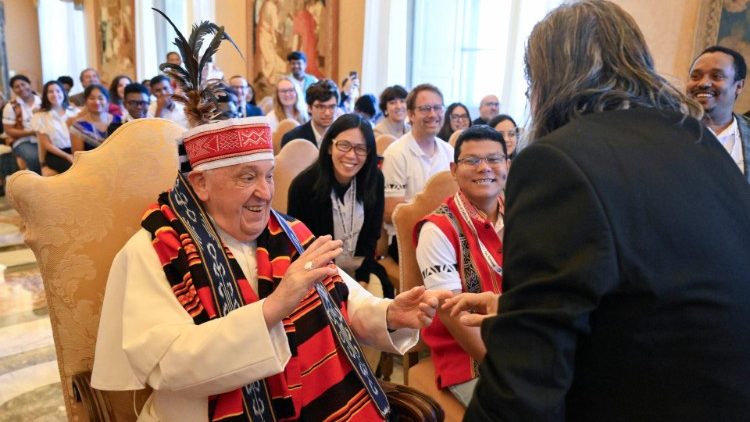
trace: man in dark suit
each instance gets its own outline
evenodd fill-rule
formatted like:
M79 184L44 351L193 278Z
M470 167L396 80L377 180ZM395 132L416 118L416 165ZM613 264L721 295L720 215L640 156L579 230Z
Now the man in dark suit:
M496 306L500 313L483 321L482 335L487 351L476 392L465 416L470 421L746 421L750 410L750 188L722 146L697 119L701 107L659 76L635 20L612 2L591 0L562 5L537 24L528 40L526 58L532 118L531 143L513 162L506 188L506 228L504 240L504 291Z
M239 117L263 116L262 110L255 104L254 97L254 90L243 76L239 75L233 75L229 81L229 85L236 97L236 101L235 102L239 113Z
M688 95L700 103L704 109L703 122L716 136L719 141L725 148L750 183L750 118L733 113L734 105L744 86L747 70L745 59L739 52L722 46L712 46L705 49L694 61L691 67L687 88Z
M318 147L323 136L328 128L333 123L339 98L339 93L336 85L332 80L324 79L312 84L307 90L305 96L311 118L308 122L293 129L288 132L282 137L281 148L293 139L305 139L311 142Z

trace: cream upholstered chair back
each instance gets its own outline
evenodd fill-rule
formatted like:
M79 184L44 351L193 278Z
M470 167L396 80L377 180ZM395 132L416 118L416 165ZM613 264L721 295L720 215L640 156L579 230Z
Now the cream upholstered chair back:
M394 136L386 134L381 134L376 137L376 147L377 155L382 157L387 147L397 139Z
M77 154L72 167L63 174L50 177L41 177L30 171L17 172L8 181L8 200L21 216L25 241L35 254L44 283L68 420L79 421L94 420L96 410L88 409L85 395L108 393L74 390L73 384L82 373L91 372L100 313L106 282L113 257L138 229L145 208L156 201L158 194L173 185L178 167L176 141L185 130L173 122L161 119L140 119L125 124L97 149ZM117 420L134 420L132 392L113 393L108 400L118 415Z
M279 154L281 149L281 142L284 135L299 125L298 121L291 119L285 119L279 122L278 126L272 135L272 138L274 154L275 155Z
M459 129L455 131L454 131L450 137L448 141L451 146L455 147L455 145L459 137L463 131L463 129Z
M279 212L286 213L288 205L288 191L292 181L297 175L316 161L320 150L308 140L304 139L294 139L285 145L281 152L276 157L274 176L274 180L275 192L272 201L272 207Z

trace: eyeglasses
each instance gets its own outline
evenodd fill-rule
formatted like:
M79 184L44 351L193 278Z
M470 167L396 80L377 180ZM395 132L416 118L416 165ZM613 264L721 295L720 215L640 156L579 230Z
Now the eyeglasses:
M499 102L488 102L484 103L484 106L493 107L499 107Z
M129 100L128 102L127 100L127 105L133 107L144 107L149 106L150 102L148 101L143 101Z
M518 130L516 129L517 130L506 131L502 131L498 130L496 131L504 137L502 138L507 138L512 139L516 138L518 134Z
M312 107L317 111L334 111L338 105L334 104L326 105L322 104L314 104Z
M416 108L419 112L424 113L429 113L431 110L437 112L435 113L440 113L444 110L444 106L441 104L438 104L434 105L425 105L417 107Z
M462 120L469 120L469 116L466 114L450 114L449 116L451 120L455 121Z
M347 153L353 149L354 149L355 155L365 157L363 156L367 156L369 151L366 145L354 145L348 141L344 140L334 140L333 143L336 148L337 149L342 152Z
M282 89L278 90L278 93L281 94L296 94L296 90L294 88L291 88L287 89Z
M470 167L478 167L483 160L491 167L497 167L506 161L506 155L491 155L484 157L479 157L471 156L459 159L456 161L458 164L462 164L466 165Z

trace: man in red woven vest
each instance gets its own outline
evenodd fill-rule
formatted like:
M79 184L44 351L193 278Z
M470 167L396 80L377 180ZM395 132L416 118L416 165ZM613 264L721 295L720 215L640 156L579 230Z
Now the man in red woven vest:
M504 140L500 134L488 126L474 126L464 131L456 142L451 172L459 187L458 192L420 222L415 229L417 240L417 259L427 290L446 289L455 293L468 292L478 293L489 291L500 294L502 287L502 240L504 203L503 196L508 167ZM478 367L486 352L478 327L466 327L446 311L439 311L433 323L423 330L425 342L430 346L435 369L437 386L442 389L447 388L465 407L470 400L477 381Z
M419 329L430 323L441 295L418 288L401 294L393 300L375 298L330 262L341 252L341 242L325 236L316 239L302 223L271 210L274 164L270 128L264 117L250 117L200 125L185 133L184 144L192 171L178 177L174 188L162 194L143 216L142 227L116 256L111 269L104 300L92 380L94 387L106 390L138 389L148 385L155 390L139 416L139 421L175 421L324 420L329 418L367 421L383 419L382 392L364 363L355 340L390 352L403 353L417 342Z

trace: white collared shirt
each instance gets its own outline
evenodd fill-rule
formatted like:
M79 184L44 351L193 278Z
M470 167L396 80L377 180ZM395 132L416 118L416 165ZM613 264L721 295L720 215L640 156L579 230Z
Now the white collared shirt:
M727 151L738 166L744 175L745 170L744 159L742 148L742 142L736 117L733 117L732 122L730 125L718 134L714 133L717 138Z

